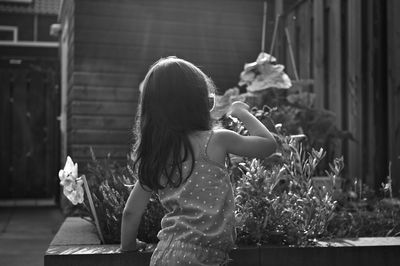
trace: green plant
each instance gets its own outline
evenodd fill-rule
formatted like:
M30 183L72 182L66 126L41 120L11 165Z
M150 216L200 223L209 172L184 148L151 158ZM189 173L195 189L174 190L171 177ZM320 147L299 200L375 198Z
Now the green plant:
M281 137L282 147L288 152L283 157L282 163L267 169L260 160L246 161L240 165L244 171L242 178L238 179L235 187L236 215L238 222L238 242L244 244L273 244L296 245L308 245L312 239L327 235L327 226L334 214L335 203L327 191L314 188L311 178L318 164L325 155L324 150L317 151L313 149L311 154L303 151L298 141L289 137Z
M374 193L364 187L358 191L339 191L345 200L339 204L331 197L336 195L326 188L315 188L313 182L313 177L317 172L317 168L327 153L322 149L304 149L304 135L286 136L287 131L279 124L275 125L270 115L276 110L266 107L260 110L256 108L252 109L253 114L272 131L279 145L277 152L271 156L262 160L253 160L237 157L230 159L230 166L236 202L235 214L237 221L238 244L265 244L302 246L312 244L314 239L338 237L379 236L400 236L400 204L392 198L390 202L372 197ZM93 154L93 160L88 164L86 173L102 232L107 243L119 243L122 212L132 187L137 180L129 165L123 167L112 161L109 156L103 160L97 160ZM154 194L141 221L138 238L149 243L155 243L159 240L155 237L160 229L160 222L165 212L156 194ZM334 189L343 167L343 158L337 158L324 170ZM239 121L225 117L221 121L223 126L244 135L249 134ZM368 204L361 204L365 196L371 197ZM382 188L387 188L390 184L384 184Z
M259 107L264 106L256 111L263 115L268 116L271 121L275 124L281 124L282 134L289 135L303 134L308 137L303 141L303 146L307 151L311 152L312 148L317 149L324 148L327 152L325 160L321 162L317 170L320 175L324 174L324 170L328 168L328 162L333 161L340 151L337 150L338 142L345 140L355 140L350 132L340 129L337 125L336 114L329 110L315 107L315 102L316 96L309 87L297 84L288 90L276 89L272 88L259 93L257 96L262 99Z
M381 194L377 194L367 185L358 180L354 180L354 185L349 187L341 194L349 196L343 198L335 213L334 217L330 222L328 226L328 231L331 236L336 238L341 237L362 237L385 236L400 236L400 200L393 197L391 193L391 177L390 170L387 179L387 183L382 183Z
M367 237L400 236L400 208L399 203L395 204L395 205L385 200L379 200L373 205L368 207L366 205L356 208L342 208L336 211L335 215L328 225L328 235L333 238L354 237Z

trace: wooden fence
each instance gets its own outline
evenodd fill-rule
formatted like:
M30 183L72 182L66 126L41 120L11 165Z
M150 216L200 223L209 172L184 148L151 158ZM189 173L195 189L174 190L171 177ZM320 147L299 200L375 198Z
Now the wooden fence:
M394 178L394 185L397 190L399 189L400 177L400 25L400 19L399 15L400 9L400 1L392 0L387 0L387 27L386 31L387 37L387 62L388 68L387 79L388 119L387 123L389 128L387 137L388 141L388 157L392 164L389 173Z
M335 112L338 129L350 131L356 141L345 141L339 144L337 151L345 156L345 176L359 178L376 189L389 173L389 162L392 161L392 175L394 186L398 188L400 171L398 157L400 153L399 132L399 79L394 77L395 70L399 75L399 49L398 18L394 15L400 10L398 2L391 0L384 1L364 0L300 0L285 11L280 4L276 6L275 15L281 15L280 20L275 55L280 63L285 65L290 76L294 78L297 70L299 79L312 80L313 90L317 94L316 107L328 109ZM292 48L294 63L291 57L285 29L287 29Z

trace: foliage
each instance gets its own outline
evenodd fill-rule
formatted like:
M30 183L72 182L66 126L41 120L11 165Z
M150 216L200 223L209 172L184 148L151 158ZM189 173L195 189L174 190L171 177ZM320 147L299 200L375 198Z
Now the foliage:
M400 204L391 204L391 200L385 199L378 201L373 205L368 205L360 204L361 206L354 208L344 208L337 211L328 226L328 234L332 237L338 238L347 237L367 237L390 236L400 236Z
M313 239L325 235L328 223L333 217L335 204L327 191L314 188L311 178L318 164L324 156L323 150L317 151L307 154L302 150L300 145L296 140L286 137L282 146L290 150L288 160L283 160L281 164L276 165L271 168L266 168L261 160L248 161L241 165L244 170L244 175L237 181L235 192L238 239L238 243L245 244L264 244L307 245Z
M317 170L318 174L323 174L323 170L328 167L328 162L334 160L338 152L336 149L338 142L342 140L354 140L352 134L347 131L339 129L336 124L336 114L332 111L321 108L315 106L316 95L310 89L307 84L294 84L294 86L288 90L270 89L256 95L261 99L261 106L265 106L257 112L262 112L270 118L274 123L282 125L282 131L285 135L304 134L308 137L303 142L303 147L310 152L312 148L317 149L322 147L328 152L325 160L321 162Z
M132 188L136 181L135 177L129 166L122 167L118 163L112 162L109 155L103 160L97 160L92 151L92 161L87 166L87 178L93 199L95 207L99 220L100 225L106 244L119 243L120 239L122 213L126 202ZM150 243L156 243L157 239L156 235L160 229L160 219L164 214L164 210L157 197L153 195L148 205L139 227L138 238L143 241Z
M283 136L289 132L280 123L274 126L273 117L276 108L269 108L265 106L263 109L252 108L252 113L273 132L279 146L277 153L261 161L257 160L250 161L241 157L242 163L232 163L232 178L236 183L236 213L238 221L238 242L242 244L270 244L307 245L312 238L331 238L373 236L400 236L400 201L392 198L378 198L375 192L359 180L348 180L346 184L340 176L341 171L344 167L343 158L335 158L332 163L327 163L328 170L322 168L331 183L327 191L322 191L313 186L312 175L322 173L317 169L326 153L322 150L317 151L311 148L311 152L297 141L301 135L295 135L291 137ZM221 120L224 127L235 131L243 135L248 135L247 131L239 121L226 117ZM390 196L391 180L389 175L387 183L382 185L383 196ZM308 144L304 139L300 142Z
M267 53L261 52L258 56L256 62L245 64L244 69L240 75L240 80L238 84L239 86L246 85L246 90L249 92L253 92L262 91L271 88L277 88L286 89L290 88L292 84L290 79L286 73L284 73L284 66L282 65L276 64L276 59Z
M386 183L382 184L381 193L377 193L365 184L361 185L359 181L355 180L353 185L343 192L337 209L334 217L328 226L329 235L336 238L345 237L363 237L386 236L400 236L400 200L392 197L390 193L387 192L391 190L391 179L389 175Z
M265 160L253 160L237 157L231 159L230 169L234 186L236 207L235 214L237 222L238 244L266 244L302 246L312 244L314 239L339 237L380 236L400 236L400 204L388 204L388 201L375 199L371 196L376 194L365 188L359 191L345 190L336 191L343 165L343 158L337 158L324 169L331 186L319 188L313 183L313 176L319 173L317 169L326 154L324 150L304 147L304 135L287 136L287 130L280 124L274 124L272 117L276 109L266 107L262 109L252 108L253 114L272 131L279 145L277 152ZM87 176L106 243L119 243L122 212L132 186L137 180L129 166L122 167L111 161L109 157L102 161L97 160L94 156L87 168ZM156 235L160 229L160 221L165 212L156 195L153 195L140 224L138 239L150 243L158 242ZM247 131L239 121L225 116L221 121L223 127L233 130L247 136ZM388 191L389 184L382 184L383 190Z

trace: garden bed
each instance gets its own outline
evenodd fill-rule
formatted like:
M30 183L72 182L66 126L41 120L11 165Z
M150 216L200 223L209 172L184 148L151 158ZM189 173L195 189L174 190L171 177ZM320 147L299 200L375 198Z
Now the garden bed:
M230 255L233 261L228 265L271 265L281 266L288 265L292 266L303 265L320 265L329 266L338 265L342 266L373 265L397 265L400 260L400 237L377 237L375 238L340 239L325 242L317 242L317 247L286 247L278 246L242 247L233 250ZM101 245L94 226L86 220L76 217L67 218L54 238L45 254L44 261L44 266L65 266L69 265L73 266L94 265L100 266L105 265L118 265L122 266L126 265L135 266L148 265L151 257L151 252L142 252L122 253L118 252L119 245Z

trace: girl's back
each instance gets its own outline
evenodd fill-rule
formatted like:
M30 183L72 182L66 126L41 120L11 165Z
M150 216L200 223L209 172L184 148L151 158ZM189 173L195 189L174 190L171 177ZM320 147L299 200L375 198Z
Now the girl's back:
M161 243L153 256L152 263L156 265L169 259L180 258L180 263L185 264L193 263L200 258L203 262L211 265L223 261L228 251L232 249L235 241L234 218L234 202L232 188L228 172L224 165L210 158L216 156L208 154L208 146L213 137L214 132L212 130L197 132L189 136L195 155L194 167L191 176L178 187L169 187L159 190L159 197L167 212L161 223L162 228L158 235ZM182 165L185 177L189 170L191 162L186 160Z

